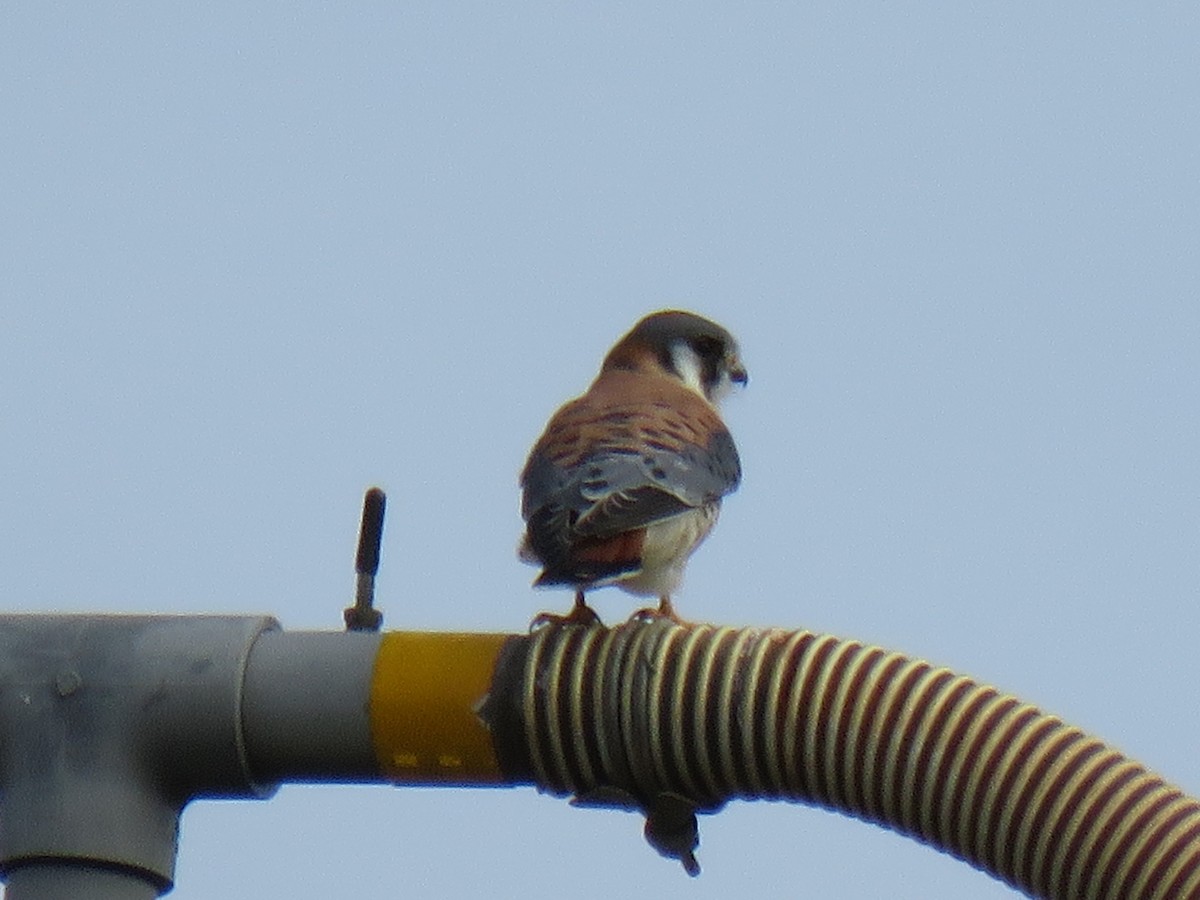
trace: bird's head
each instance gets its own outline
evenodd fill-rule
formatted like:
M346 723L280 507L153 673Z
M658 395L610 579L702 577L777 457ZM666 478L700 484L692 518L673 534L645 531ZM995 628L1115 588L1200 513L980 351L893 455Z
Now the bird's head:
M654 313L642 319L612 349L604 360L602 371L614 369L657 370L678 380L714 405L728 395L734 386L747 384L748 375L740 359L737 342L725 328L707 319L686 311L668 310Z

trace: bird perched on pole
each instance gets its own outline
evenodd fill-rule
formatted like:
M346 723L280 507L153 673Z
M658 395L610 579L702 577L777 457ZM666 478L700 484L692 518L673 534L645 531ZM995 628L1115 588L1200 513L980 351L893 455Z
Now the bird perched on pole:
M564 621L585 624L598 620L585 601L585 590L613 584L635 595L659 597L657 615L675 618L670 596L679 585L687 559L715 525L723 497L737 488L742 473L735 445L717 410L717 402L748 379L734 337L720 325L687 311L654 312L637 323L606 355L598 376L584 394L559 408L532 449L520 478L525 533L520 552L522 560L543 566L536 586L572 586L576 591L574 608Z

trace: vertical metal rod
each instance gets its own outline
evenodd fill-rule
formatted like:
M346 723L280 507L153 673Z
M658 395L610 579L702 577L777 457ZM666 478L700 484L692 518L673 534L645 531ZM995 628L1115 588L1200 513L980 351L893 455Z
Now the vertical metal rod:
M379 487L372 487L365 493L356 559L356 591L355 604L344 611L345 623L348 631L378 631L382 624L382 613L374 607L374 582L378 569L383 523L386 505L386 495Z

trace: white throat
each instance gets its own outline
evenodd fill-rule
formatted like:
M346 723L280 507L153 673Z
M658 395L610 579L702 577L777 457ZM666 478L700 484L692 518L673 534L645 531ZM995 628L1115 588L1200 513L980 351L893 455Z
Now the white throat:
M685 341L677 341L671 345L670 351L673 366L680 379L687 387L706 399L709 400L703 381L703 364L701 359L694 349Z

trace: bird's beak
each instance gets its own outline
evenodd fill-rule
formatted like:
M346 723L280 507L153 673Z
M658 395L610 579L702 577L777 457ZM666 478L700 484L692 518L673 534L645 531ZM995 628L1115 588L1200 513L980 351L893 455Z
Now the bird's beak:
M729 370L729 377L731 382L744 387L748 382L748 372L739 360L734 359L730 361Z

